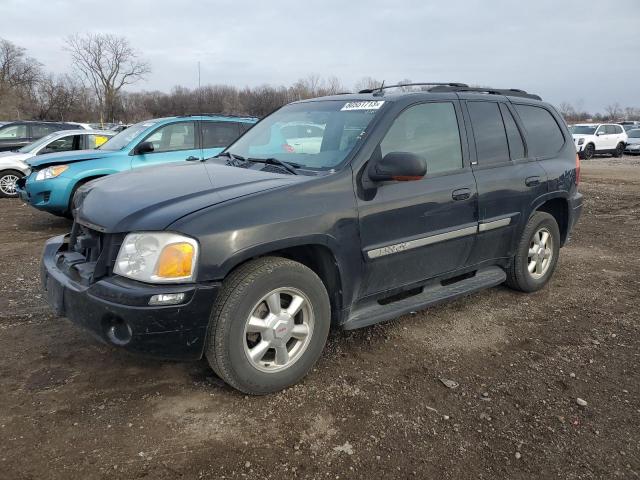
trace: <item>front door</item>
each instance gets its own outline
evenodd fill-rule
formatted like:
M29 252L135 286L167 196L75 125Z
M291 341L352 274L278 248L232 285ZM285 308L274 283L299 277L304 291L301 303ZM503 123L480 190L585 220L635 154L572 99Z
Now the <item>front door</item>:
M201 158L201 150L197 148L195 122L191 121L186 121L182 122L175 122L161 126L154 131L143 140L152 143L154 147L154 151L142 154L134 154L131 163L131 167L135 168L173 162L183 162L189 160L197 160Z
M386 182L378 185L372 199L358 199L362 254L365 260L365 275L359 297L378 295L389 290L406 287L465 266L477 231L476 185L463 146L462 114L457 101L423 103L411 106L399 114L374 153L381 158L389 152L408 152L423 156L427 162L427 174L422 180L405 182Z

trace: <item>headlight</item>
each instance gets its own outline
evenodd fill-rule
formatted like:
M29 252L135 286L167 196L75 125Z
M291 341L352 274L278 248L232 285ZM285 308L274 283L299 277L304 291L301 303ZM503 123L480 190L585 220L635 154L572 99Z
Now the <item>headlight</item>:
M580 138L578 141L578 145L580 145L584 144L584 138Z
M36 176L36 181L38 181L57 177L69 168L68 165L57 165L49 167L39 170Z
M151 283L165 283L186 282L194 280L198 254L198 244L196 240L179 234L168 232L141 232L139 233L131 233L126 236L117 256L114 273L136 280Z

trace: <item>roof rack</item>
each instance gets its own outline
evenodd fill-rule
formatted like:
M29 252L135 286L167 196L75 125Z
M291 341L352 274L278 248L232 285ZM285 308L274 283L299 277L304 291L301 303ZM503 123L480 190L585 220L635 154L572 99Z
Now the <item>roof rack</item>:
M384 81L383 84L379 87L368 89L364 89L359 91L358 93L363 94L372 93L380 95L384 94L383 90L387 89L399 87L416 86L438 86L461 87L467 87L469 86L463 83L443 82L430 82L412 83L389 85L384 85Z
M362 94L371 93L377 96L384 96L384 90L392 88L415 86L429 86L428 92L470 92L490 94L528 98L538 100L542 100L540 96L535 94L531 94L523 90L517 89L497 89L489 87L471 87L465 83L447 82L422 82L420 83L411 83L391 85L386 86L384 84L379 87L358 91Z
M429 89L430 92L470 92L509 96L526 98L538 100L543 100L540 96L535 94L531 94L523 90L517 89L496 89L488 87L451 86L441 85Z
M245 115L225 113L212 113L207 112L203 113L193 113L181 115L176 116L179 117L185 117L208 116L219 116L223 117L244 118L257 118L257 117L249 115Z

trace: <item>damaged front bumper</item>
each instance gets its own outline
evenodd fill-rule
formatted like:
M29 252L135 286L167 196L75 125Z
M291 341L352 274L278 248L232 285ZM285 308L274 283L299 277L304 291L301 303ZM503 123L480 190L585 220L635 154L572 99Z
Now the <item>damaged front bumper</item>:
M69 270L79 267L65 262L67 236L57 236L46 242L41 263L41 279L49 303L59 316L65 316L74 323L84 328L101 341L129 351L157 357L183 360L198 359L202 357L206 341L207 328L212 308L220 283L177 285L151 285L116 276L107 276L92 283L83 282L81 275L74 279L68 274ZM184 292L184 299L180 304L168 306L148 306L152 296Z

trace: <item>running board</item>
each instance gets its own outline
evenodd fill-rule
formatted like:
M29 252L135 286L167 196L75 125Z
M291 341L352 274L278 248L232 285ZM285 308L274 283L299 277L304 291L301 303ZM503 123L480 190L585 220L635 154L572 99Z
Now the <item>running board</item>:
M342 325L344 329L349 330L365 327L384 321L392 319L413 311L417 311L440 303L462 297L483 289L499 285L506 280L506 274L502 268L494 266L478 270L474 276L443 286L440 282L425 286L421 293L381 306L377 301L366 305L353 311L349 319Z

